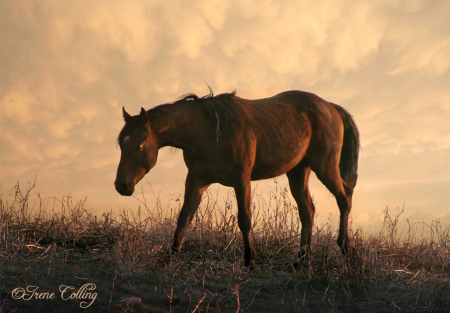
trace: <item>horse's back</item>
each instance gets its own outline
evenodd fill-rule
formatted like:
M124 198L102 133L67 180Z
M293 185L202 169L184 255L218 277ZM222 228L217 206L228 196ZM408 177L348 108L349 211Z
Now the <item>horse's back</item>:
M255 129L263 137L270 140L278 140L281 144L284 141L295 141L295 138L301 138L309 136L311 132L319 132L324 131L328 128L333 131L342 125L342 120L334 104L327 101L312 93L294 90L280 93L272 97L254 100L250 100L240 99L242 110L247 117L248 124L247 127Z
M267 99L267 103L274 104L283 108L283 111L287 114L280 120L284 123L291 120L296 121L301 124L310 124L313 133L329 133L335 132L339 133L342 126L342 120L335 104L329 102L320 97L315 94L302 91L294 90L292 91L286 91ZM265 99L261 99L260 103L264 103Z
M307 155L312 144L316 149L326 143L321 141L325 135L329 136L334 131L338 133L332 137L340 136L340 117L333 104L326 101L314 94L300 91L287 91L268 98L253 100L241 100L242 107L247 116L248 124L244 133L255 138L255 161L252 173L252 180L264 179L284 174L295 166Z

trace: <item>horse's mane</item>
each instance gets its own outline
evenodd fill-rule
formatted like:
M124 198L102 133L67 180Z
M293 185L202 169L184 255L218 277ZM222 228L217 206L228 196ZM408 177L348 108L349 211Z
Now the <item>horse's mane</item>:
M229 93L225 93L215 96L210 87L210 94L200 97L194 94L188 94L183 96L173 104L184 102L194 101L200 104L204 110L210 121L216 125L216 132L217 142L222 134L231 134L236 130L237 126L241 124L241 120L244 118L243 112L240 112L240 107L236 103L236 91Z
M170 110L170 106L182 103L194 102L200 105L206 114L210 122L215 125L216 135L216 139L218 142L220 136L223 135L232 134L237 128L237 126L242 124L244 117L242 110L239 105L236 105L239 98L235 97L236 91L230 93L226 93L215 96L210 87L210 94L200 97L194 94L188 94L184 95L174 102L160 105L150 110L156 112L153 110L160 108L165 108ZM137 126L134 122L126 124L120 133L117 140L118 142L132 129ZM133 120L138 120L138 116L132 116ZM189 106L185 106L184 110L189 110Z

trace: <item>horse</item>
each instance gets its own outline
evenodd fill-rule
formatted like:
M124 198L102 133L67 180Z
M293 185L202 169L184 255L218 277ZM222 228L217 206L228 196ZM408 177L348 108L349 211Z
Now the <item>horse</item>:
M304 258L310 251L315 212L308 185L311 170L335 197L340 211L340 223L337 244L345 255L351 247L348 235L348 219L352 204L352 197L357 179L358 156L360 145L358 129L351 115L342 107L327 101L312 93L300 91L287 91L268 98L250 100L238 97L236 91L215 96L210 88L210 93L202 97L192 94L186 95L174 102L157 106L147 111L142 107L139 115L132 116L122 108L125 124L118 137L121 155L114 187L123 196L133 195L136 184L155 166L160 148L170 146L183 150L183 158L188 170L185 185L184 202L178 217L172 248L176 253L180 251L185 233L198 207L204 192L211 184L217 183L234 188L238 209L238 225L242 233L245 252L245 266L253 268L256 253L253 246L251 232L251 181L271 178L287 174L290 190L297 204L302 227L301 232L299 258Z

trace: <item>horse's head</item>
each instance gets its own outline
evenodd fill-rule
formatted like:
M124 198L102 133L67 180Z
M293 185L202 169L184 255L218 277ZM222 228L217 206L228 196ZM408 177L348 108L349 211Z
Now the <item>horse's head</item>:
M123 107L123 116L125 121L125 125L120 134L118 140L121 151L121 157L117 172L115 183L115 188L121 195L128 196L133 194L135 186L156 163L158 152L158 148L155 135L150 126L148 114L145 109L141 108L140 114L136 116L132 116L126 112Z

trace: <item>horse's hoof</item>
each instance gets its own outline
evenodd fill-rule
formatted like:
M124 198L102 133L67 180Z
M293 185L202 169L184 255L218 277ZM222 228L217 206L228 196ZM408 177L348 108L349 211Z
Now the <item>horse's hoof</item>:
M292 264L292 267L295 269L299 269L305 266L305 262L299 261L297 261L292 263L287 265L291 265Z
M352 255L356 252L355 248L350 245L351 244L344 243L340 248L342 254L348 256L348 255Z
M302 268L309 265L309 259L305 258L300 258L299 260L293 263L293 267L297 269L300 268Z
M171 246L169 249L168 254L172 255L176 255L180 253L179 252L180 250L174 246Z
M310 261L310 249L304 248L303 248L299 251L298 256L298 258L300 262L307 263Z
M249 268L247 269L253 270L255 267L255 262L256 252L253 250L252 250L249 252L246 251L245 258L245 267Z
M255 262L256 261L252 260L248 262L244 262L246 263L244 264L246 268L250 270L254 270L256 266L255 263Z

